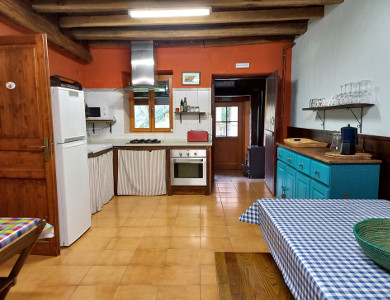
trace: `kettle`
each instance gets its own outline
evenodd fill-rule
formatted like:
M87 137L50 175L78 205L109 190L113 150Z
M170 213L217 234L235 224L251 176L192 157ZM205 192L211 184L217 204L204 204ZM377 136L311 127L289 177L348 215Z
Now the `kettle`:
M358 144L358 139L357 128L353 127L351 127L349 123L347 127L342 127L341 130L341 143L340 154L347 155L354 155L356 151L355 150L355 145Z

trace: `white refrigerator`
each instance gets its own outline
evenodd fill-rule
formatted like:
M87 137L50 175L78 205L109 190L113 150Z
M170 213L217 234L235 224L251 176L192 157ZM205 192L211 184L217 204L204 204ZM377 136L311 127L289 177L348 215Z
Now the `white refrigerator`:
M85 114L84 101L84 92L82 91L59 87L51 87L51 93L54 135L55 145L57 187L59 215L60 243L61 246L69 246L88 230L91 225L90 197L89 184L88 154L87 149Z

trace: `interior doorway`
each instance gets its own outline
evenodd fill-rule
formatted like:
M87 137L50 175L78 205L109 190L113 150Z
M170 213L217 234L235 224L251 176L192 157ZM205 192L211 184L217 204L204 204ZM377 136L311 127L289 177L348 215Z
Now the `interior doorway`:
M215 103L215 137L214 141L215 153L219 154L214 156L215 164L215 168L218 170L237 170L241 169L241 165L245 154L244 150L245 146L245 113L244 111L245 107L244 102L227 102L221 101L219 97ZM248 98L249 103L249 96L244 98Z
M249 145L263 146L264 135L264 111L265 103L264 99L265 91L265 76L243 76L242 77L220 76L213 78L213 91L214 95L213 100L213 166L215 170L240 170L245 161L247 149ZM237 121L233 121L232 116L237 113ZM232 132L238 135L232 137Z

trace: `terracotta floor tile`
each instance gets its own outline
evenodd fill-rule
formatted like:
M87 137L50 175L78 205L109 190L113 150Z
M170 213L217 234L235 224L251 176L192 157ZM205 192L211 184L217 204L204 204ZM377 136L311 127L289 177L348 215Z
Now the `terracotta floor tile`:
M238 220L238 216L231 217L229 216L225 216L225 221L227 226L245 226L248 224L243 222L242 222Z
M48 300L65 300L70 299L71 295L72 295L76 288L76 286L46 286L44 287L40 286L35 289L26 299L37 300L47 299ZM8 300L8 296L7 299Z
M199 217L176 217L175 224L175 226L200 226L200 214Z
M159 286L158 294L157 296L157 300L199 300L200 298L200 285L189 285L191 286L183 285L179 285L177 286Z
M201 213L201 217L224 217L224 211L222 205L221 208L217 210L202 210Z
M225 218L223 217L202 217L201 220L201 226L226 226Z
M35 266L29 269L27 264L22 270L18 277L18 283L25 284L33 284L37 285L46 280L49 276L55 272L56 272L57 268L56 266ZM10 270L8 270L7 274L3 274L4 276L8 276Z
M208 285L202 285L201 288L201 300L220 300L218 292L218 286L216 285L206 286Z
M227 227L225 226L202 226L201 229L201 236L208 237L227 237L229 236L229 232Z
M194 249L168 249L165 264L170 265L191 265L198 266L200 263L200 251L202 250Z
M118 228L111 227L103 228L98 227L94 227L92 228L91 228L87 231L86 236L91 237L110 237L108 238L116 237L118 232Z
M93 266L88 272L80 284L81 285L119 285L120 282L126 270L126 266Z
M215 252L217 251L213 250L205 249L201 249L200 256L200 264L203 265L211 265L215 266Z
M103 252L103 250L89 250L87 251L78 249L74 249L61 261L61 265L78 266L84 265L86 266L90 266L94 265Z
M111 299L113 298L115 294L117 289L117 285L95 285L91 286L78 286L72 295L70 299L71 300L77 300L81 299L86 300L102 300Z
M251 224L250 225L249 223L247 227L239 226L228 226L228 229L230 237L257 237L261 238L262 236L261 231L259 226Z
M173 226L150 226L145 228L143 236L146 237L168 237L172 236L173 232Z
M200 249L200 237L172 237L170 243L169 248L178 249Z
M159 217L161 218L152 217L149 222L148 226L173 226L175 222L175 218L173 217Z
M55 271L50 274L44 281L40 283L40 286L68 286L68 285L72 286L79 285L85 276L92 267L88 266L58 266Z
M168 265L164 267L163 274L161 282L162 285L196 285L200 284L200 266L190 266L172 265Z
M142 237L144 232L145 228L144 226L130 226L128 227L122 227L117 229L117 236L115 237Z
M164 210L160 211L156 210L153 214L152 217L155 218L164 218L169 217L167 218L176 217L177 215L177 209L173 209L171 210Z
M136 250L104 250L98 259L96 260L95 265L114 266L127 266L130 262L132 258L135 251Z
M116 292L115 296L113 300L130 300L128 299L135 300L155 300L157 296L158 291L158 287L157 286L145 285L130 285L126 286L119 286Z
M202 249L206 249L222 251L230 251L233 249L229 238L227 237L202 237L201 240L201 247Z
M150 220L150 217L142 218L144 217L131 217L126 219L122 226L126 227L129 226L137 226L135 227L143 226L147 226Z
M149 249L137 249L134 254L130 262L131 265L164 265L165 262L167 257L167 250Z
M127 269L121 281L120 285L156 285L160 284L162 278L163 270L163 266L148 266L130 265Z
M137 249L168 249L169 247L170 242L171 238L167 237L144 237L140 239Z
M132 237L128 238L113 238L107 246L106 249L117 250L124 250L135 249L137 248L141 238L137 238Z
M215 266L203 265L201 267L201 285L217 285L217 281L216 268Z
M174 226L172 236L175 237L186 237L199 236L201 235L199 226Z
M264 239L256 237L251 238L231 237L230 239L234 250L238 252L242 251L243 252L269 252L269 249Z
M90 237L86 236L88 237L83 237L78 240L73 244L71 245L70 249L72 250L76 249L81 250L103 250L109 243L112 239L113 238L103 237Z
M134 210L134 211L130 213L129 218L151 218L153 216L154 212L154 210Z
M6 299L9 300L22 300L29 299L29 298L32 293L37 287L37 285L33 284L23 284L19 282L15 285L15 286L11 288L8 294Z
M92 218L92 225L95 227L105 228L110 227L119 227L123 225L126 219L124 218L120 218L113 216L115 217L99 218Z

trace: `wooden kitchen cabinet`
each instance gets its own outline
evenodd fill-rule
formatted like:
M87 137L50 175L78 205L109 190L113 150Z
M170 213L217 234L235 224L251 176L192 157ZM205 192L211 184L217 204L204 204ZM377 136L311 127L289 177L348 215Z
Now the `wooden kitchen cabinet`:
M378 198L380 161L376 160L364 160L348 161L327 159L324 154L330 149L324 148L313 149L307 150L302 148L295 151L289 147L279 145L277 152L277 197L284 195L288 198L306 198L311 199L344 198L367 199ZM314 153L314 157L309 155Z

